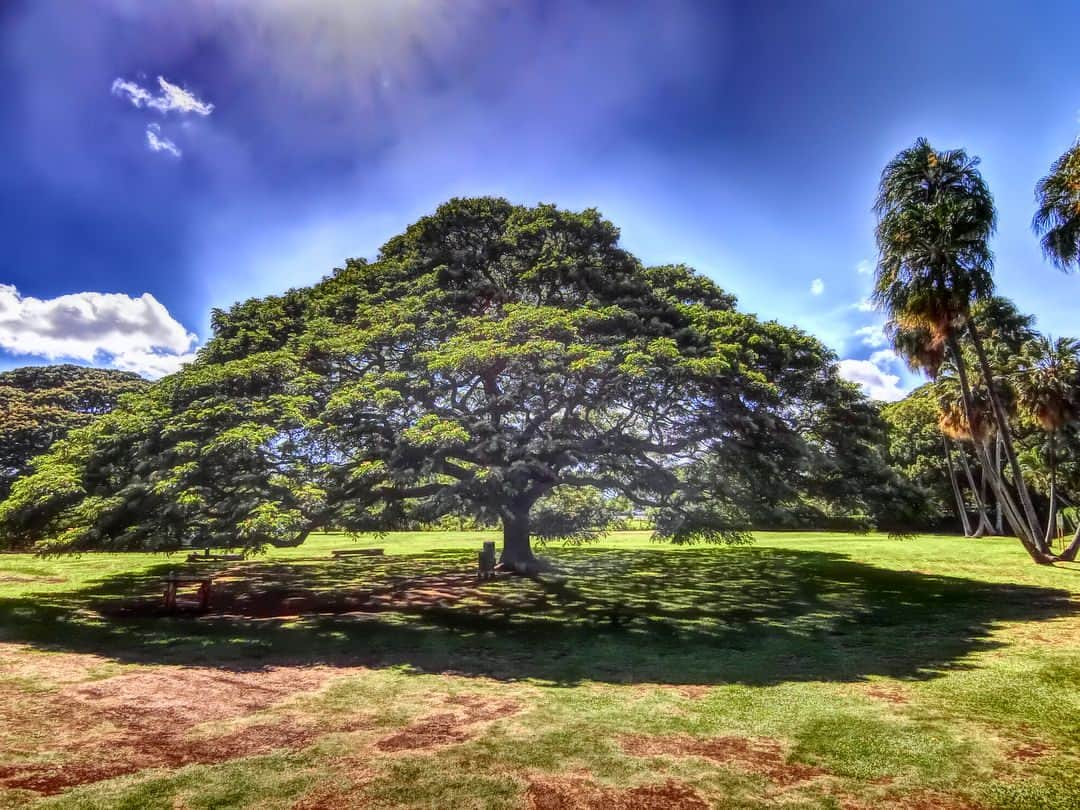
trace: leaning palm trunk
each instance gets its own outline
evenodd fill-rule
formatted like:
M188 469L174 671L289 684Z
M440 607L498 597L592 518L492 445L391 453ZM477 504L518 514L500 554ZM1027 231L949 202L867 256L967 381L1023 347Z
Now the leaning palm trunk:
M967 329L974 348L987 389L992 411L1005 455L1013 475L1015 487L1032 537L1041 551L1048 554L1050 550L1042 544L1041 525L1035 510L1012 443L1011 432L1002 404L993 383L993 374L980 336L973 320L969 318L967 322Z
M965 452L960 447L960 456L969 488L970 488L979 518L978 528L970 536L977 538L985 536L987 533L992 531L982 498L976 486L974 478ZM978 449L976 453L978 456Z
M965 538L972 536L972 530L964 501L956 475L949 443L947 437L942 433L942 438L948 475L956 502L957 513L960 519Z
M1002 440L999 433L995 435L994 471L999 477L1002 465L1001 452L1001 446ZM996 517L996 523L995 527L997 535L1004 535L1004 529L1002 507L1000 500L995 497ZM987 455L989 456L988 450Z
M1063 550L1061 554L1057 555L1056 559L1071 562L1075 560L1080 549L1080 527L1079 525L1069 545Z
M1044 540L1046 547L1052 550L1053 542L1056 537L1057 500L1056 487L1056 469L1055 446L1056 429L1050 433L1049 442L1050 479L1049 496L1049 512Z
M1053 562L1051 555L1043 550L1041 531L1033 533L1030 525L1024 518L1021 511L999 472L996 468L990 478L990 483L995 495L1002 507L1006 519L1030 557L1039 564L1049 564ZM961 399L965 417L970 425L975 424L973 417L973 402L965 364L956 334L950 332L947 338L947 343L954 360L961 389ZM990 460L982 443L975 442L980 462L987 469L990 465Z

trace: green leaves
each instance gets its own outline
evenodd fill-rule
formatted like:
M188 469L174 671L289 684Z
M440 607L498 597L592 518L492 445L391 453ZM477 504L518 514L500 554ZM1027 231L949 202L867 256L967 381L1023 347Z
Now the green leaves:
M613 518L612 504L657 515L663 537L734 541L757 520L787 525L834 512L869 511L843 477L853 468L873 479L876 433L870 423L838 423L854 394L836 375L832 355L811 336L734 310L734 298L684 265L646 268L618 245L618 230L595 210L568 212L549 205L527 208L483 198L451 201L385 245L377 262L350 261L314 287L241 303L213 316L215 333L196 362L71 439L42 461L13 509L0 516L20 537L66 547L174 548L187 546L293 544L318 526L360 531L400 528L458 515L483 523L508 522L548 537L586 538Z

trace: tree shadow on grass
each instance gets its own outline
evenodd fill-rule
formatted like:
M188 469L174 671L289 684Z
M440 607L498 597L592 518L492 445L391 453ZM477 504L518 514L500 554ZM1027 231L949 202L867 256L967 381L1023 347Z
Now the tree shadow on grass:
M205 615L160 616L160 578L171 569L197 570L168 563L134 574L116 575L80 590L0 600L0 638L46 649L93 653L121 661L248 669L328 662L570 684L582 681L765 685L804 680L853 681L876 675L920 680L965 665L968 654L1001 646L990 633L1004 621L1043 621L1080 612L1068 591L876 568L833 553L763 548L707 548L627 551L584 547L549 550L563 574L538 580L516 578L476 583L470 553L453 551L336 562L325 560L255 560L229 566L216 583L212 611Z

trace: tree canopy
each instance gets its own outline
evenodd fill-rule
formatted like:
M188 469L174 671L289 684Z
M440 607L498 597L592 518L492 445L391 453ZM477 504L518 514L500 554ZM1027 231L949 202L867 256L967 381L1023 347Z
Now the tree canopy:
M792 527L829 524L868 526L883 515L913 509L913 494L882 460L884 425L875 407L836 374L835 356L804 332L737 311L734 298L686 266L646 267L619 245L619 231L596 211L569 212L549 205L522 208L499 198L453 199L385 244L375 261L351 260L315 286L246 302L212 314L213 336L192 365L154 385L145 395L67 437L20 482L0 512L9 540L51 553L91 548L165 549L189 546L257 546L299 544L311 530L330 526L356 532L400 528L453 513L504 525L504 564L532 565L530 515L543 513L543 502L579 488L621 497L652 515L658 535L677 540L742 540L752 526ZM581 527L569 519L556 533L568 537Z
M75 428L84 425L95 416L112 411L123 395L144 390L150 383L133 373L68 365L24 367L0 373L0 500L6 497L13 481L28 470L32 459L48 450L53 443Z

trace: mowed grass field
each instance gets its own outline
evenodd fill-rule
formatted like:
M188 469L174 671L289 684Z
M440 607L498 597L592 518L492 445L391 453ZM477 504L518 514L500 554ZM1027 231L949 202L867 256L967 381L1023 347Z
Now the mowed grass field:
M425 533L369 537L317 536L301 547L237 562L186 563L180 555L91 554L59 560L0 554L0 807L255 808L767 808L1080 808L1080 566L1035 567L1010 539L763 534L745 548L652 544L645 533L621 533L582 547L547 546L561 573L533 581L514 577L477 584L473 571L481 533ZM162 613L161 578L169 572L217 574L210 612ZM386 556L331 561L330 549L384 547Z

